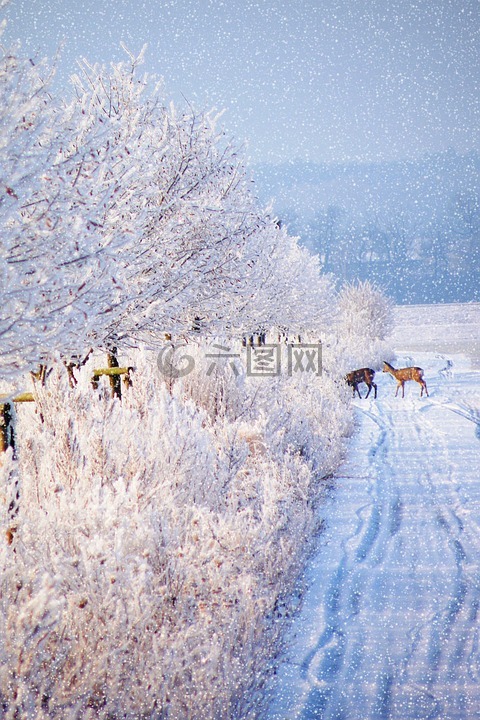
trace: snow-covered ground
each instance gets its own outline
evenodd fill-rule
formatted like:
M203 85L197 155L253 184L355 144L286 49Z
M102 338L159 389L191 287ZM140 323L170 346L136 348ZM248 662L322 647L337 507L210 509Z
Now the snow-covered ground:
M469 357L473 364L479 367L480 359L480 304L475 302L470 304L451 304L396 306L394 313L396 326L393 336L394 345L398 350L419 351L429 351L435 354L442 353L448 356L455 354L465 354Z
M357 429L348 458L337 477L322 512L327 524L317 552L308 569L308 588L301 611L292 624L289 651L276 676L273 702L267 720L394 720L432 718L444 720L472 720L480 717L480 370L479 361L480 305L397 307L395 339L398 367L415 364L424 368L430 396L421 398L418 384L407 382L404 399L396 398L393 377L378 372L378 399L355 400Z

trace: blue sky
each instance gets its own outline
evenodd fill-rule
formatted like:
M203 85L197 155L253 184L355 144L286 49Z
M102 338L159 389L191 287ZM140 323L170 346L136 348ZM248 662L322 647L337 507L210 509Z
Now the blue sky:
M246 142L246 154L252 162L300 159L322 162L411 158L452 148L461 153L480 149L480 0L347 0L135 0L11 0L5 12L8 20L5 43L18 38L29 55L53 55L61 45L57 83L66 85L79 57L107 63L124 58L121 41L134 53L147 43L145 70L164 78L166 98L182 103L184 97L198 107L224 109L223 126L239 143Z

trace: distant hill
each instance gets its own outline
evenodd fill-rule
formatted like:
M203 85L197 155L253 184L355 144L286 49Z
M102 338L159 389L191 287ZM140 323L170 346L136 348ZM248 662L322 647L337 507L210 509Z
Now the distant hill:
M479 300L480 204L480 154L459 155L451 151L425 156L415 161L327 165L298 161L275 165L254 165L253 171L258 197L265 203L272 203L274 212L305 245L320 255L326 271L332 271L340 281L369 278L384 286L397 302L447 302Z

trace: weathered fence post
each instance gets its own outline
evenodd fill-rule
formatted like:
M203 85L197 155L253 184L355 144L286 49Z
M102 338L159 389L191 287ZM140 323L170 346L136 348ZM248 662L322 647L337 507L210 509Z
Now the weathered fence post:
M23 392L12 397L7 395L0 395L0 452L6 452L10 446L15 454L16 443L15 424L15 403L34 402L35 398L32 392Z
M134 369L129 367L124 375L124 379L123 377L125 387L127 388L131 388L133 383L132 382L130 371Z
M120 375L110 375L109 379L112 395L112 397L117 397L121 400L121 379ZM107 357L107 362L108 368L118 368L119 366L117 355L117 348L112 348Z
M0 404L0 452L6 452L10 446L15 453L14 412L14 407L12 402L7 401Z
M112 385L111 380L113 378L117 379L120 386L121 380L121 376L124 375L124 383L126 388L132 387L131 372L134 371L134 367L130 366L126 367L114 366L104 368L98 368L93 370L92 381L92 386L95 390L98 389L99 380L101 376L108 376L110 384ZM112 391L112 397L116 396L121 398L121 386L120 388L120 394L117 394Z

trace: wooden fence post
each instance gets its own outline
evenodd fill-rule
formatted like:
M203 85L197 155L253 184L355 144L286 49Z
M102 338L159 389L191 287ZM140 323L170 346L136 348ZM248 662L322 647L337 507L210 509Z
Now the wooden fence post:
M109 378L110 385L111 387L112 397L117 397L121 400L121 377L118 375L110 375ZM117 348L112 348L107 357L107 364L109 368L118 368L119 366L117 355Z
M99 380L101 376L108 376L110 382L112 378L118 379L118 383L121 384L121 376L124 375L124 383L126 388L132 387L131 371L134 371L134 367L130 366L126 367L113 366L115 367L99 368L93 370L92 381L92 387L96 390L98 387Z
M14 419L14 407L12 402L5 402L0 404L0 452L6 452L10 446L15 454L15 444Z

